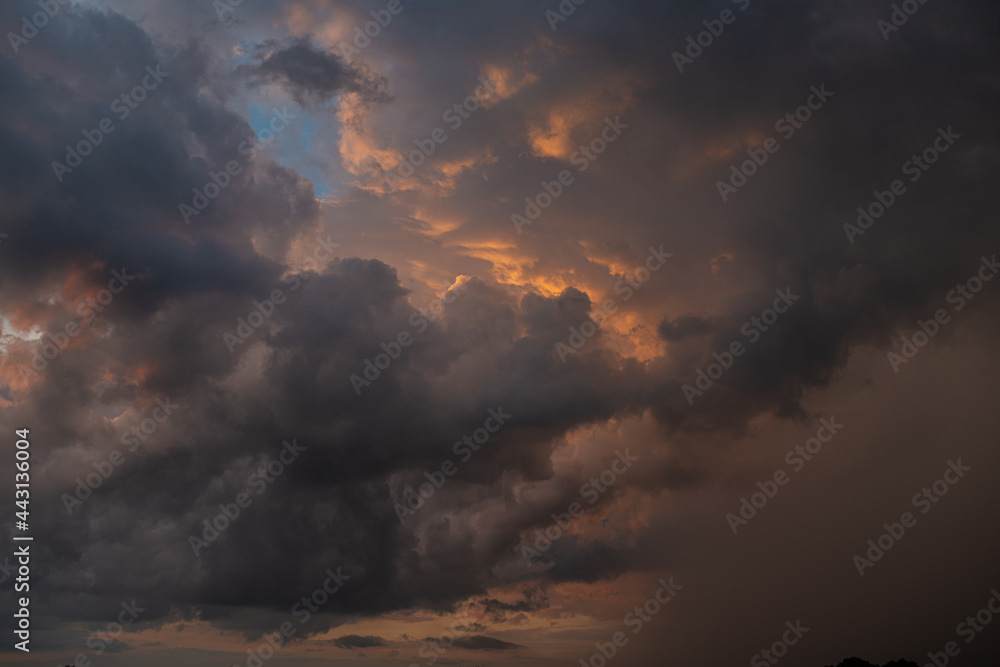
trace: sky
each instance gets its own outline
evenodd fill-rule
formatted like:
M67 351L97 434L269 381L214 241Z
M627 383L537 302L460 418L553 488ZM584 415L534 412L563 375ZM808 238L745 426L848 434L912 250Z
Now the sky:
M834 665L846 658L980 666L1000 654L1000 585L997 310L1000 294L997 206L1000 7L986 2L500 0L9 0L0 5L0 471L4 510L0 578L4 615L0 663L30 666L443 666Z

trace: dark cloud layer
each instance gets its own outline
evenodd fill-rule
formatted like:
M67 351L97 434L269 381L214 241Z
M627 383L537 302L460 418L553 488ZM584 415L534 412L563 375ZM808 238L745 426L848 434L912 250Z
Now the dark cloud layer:
M456 645L462 648L474 650L503 651L524 648L515 644L487 636L477 635L466 637L461 637L456 640Z
M343 649L364 648L379 647L387 645L387 641L380 637L374 636L345 635L334 640L334 645Z

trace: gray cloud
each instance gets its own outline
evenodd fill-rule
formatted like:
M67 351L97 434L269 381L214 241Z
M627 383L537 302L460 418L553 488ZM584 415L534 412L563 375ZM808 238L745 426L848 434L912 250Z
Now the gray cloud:
M456 646L471 650L503 651L518 649L522 647L515 644L487 636L479 635L464 637L460 637L455 640Z
M343 92L359 93L369 102L384 102L388 100L385 90L388 81L384 77L365 72L346 62L341 56L325 50L305 37L281 43L275 40L268 40L255 46L256 64L240 67L253 83L275 82L285 87L301 105L312 99L324 101Z
M334 640L334 645L340 648L344 649L365 648L380 647L388 645L388 642L383 638L376 636L345 635Z

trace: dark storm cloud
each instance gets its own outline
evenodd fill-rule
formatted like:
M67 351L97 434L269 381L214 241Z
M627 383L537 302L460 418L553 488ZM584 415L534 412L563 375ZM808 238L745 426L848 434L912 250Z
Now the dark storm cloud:
M254 636L269 629L338 565L351 577L304 634L318 633L356 616L417 607L447 611L494 585L528 581L521 601L479 600L486 616L500 622L547 607L534 580L597 582L650 564L634 547L566 536L553 547L551 569L504 578L493 575L497 564L517 558L521 532L544 526L578 496L579 479L559 479L555 496L538 503L516 500L504 475L528 482L553 479L552 450L571 428L650 409L673 435L742 428L757 414L804 415L803 392L827 385L859 345L886 346L895 327L910 324L1000 242L991 213L998 154L990 34L998 10L970 4L961 32L936 36L916 22L890 47L881 42L866 5L816 2L777 6L759 2L683 75L676 73L669 53L711 13L701 7L643 3L614 7L587 3L555 35L580 48L593 38L594 50L544 59L546 82L509 104L510 115L485 113L441 153L481 140L503 157L488 179L471 176L452 204L470 206L471 227L503 224L505 216L482 215L483 201L518 201L555 173L552 162L536 160L508 125L612 66L642 74L633 131L650 153L609 153L596 168L629 176L606 185L589 180L560 202L575 225L562 227L553 210L523 243L568 253L566 239L590 235L609 247L669 233L677 246L677 286L665 279L637 298L664 304L711 295L704 265L715 252L736 247L753 280L731 290L737 295L679 317L666 305L655 306L669 355L648 365L618 356L600 331L563 365L553 351L595 308L591 296L574 286L553 297L513 294L482 277L465 280L463 293L419 333L410 320L414 307L394 268L378 259L337 258L317 272L292 274L274 258L318 224L320 209L308 180L262 155L187 226L178 212L253 132L242 118L200 91L226 78L203 43L160 46L139 26L117 15L78 10L53 23L18 58L0 57L0 193L2 306L28 304L47 315L42 327L55 331L73 312L49 314L46 281L61 282L71 266L97 287L112 267L126 266L140 277L100 316L114 327L82 349L66 349L7 418L35 425L43 454L57 462L36 487L51 512L38 514L40 579L53 595L49 617L109 621L123 596L148 604L141 624L196 617ZM456 75L413 77L435 112L455 94L444 82L474 80L474 64L536 39L526 25L545 26L540 6L526 13L468 2L442 13L413 11L393 25L404 53L428 49L411 67ZM256 81L278 83L301 104L350 92L384 102L385 83L304 39L264 41L241 72ZM669 163L695 163L710 139L738 143L800 104L810 85L827 82L837 96L726 205L712 184L727 173L728 161L696 170L697 180L676 183L666 175ZM90 453L118 448L122 428L94 414L148 396L172 396L184 406L70 517L61 498L89 468ZM449 456L451 444L481 425L487 410L501 405L515 417L412 522L402 528L394 508L398 491ZM841 225L898 175L899 164L949 123L964 133L962 142L855 245L848 244ZM680 389L787 285L803 299L695 405L688 405ZM50 165L108 113L108 104L158 62L171 76L61 184ZM246 488L249 474L294 436L307 450L196 559L187 540ZM693 460L636 476L635 484L685 486L701 480L707 457L678 439ZM347 381L403 330L415 340L359 397ZM277 288L288 298L232 355L222 338ZM488 526L463 523L461 509L493 496L503 500L503 518ZM0 8L2 25L13 25L36 5L19 1ZM464 648L510 650L513 644L477 635ZM449 40L426 40L439 25L453 29ZM669 222L652 192L672 198ZM250 618L235 611L249 606L268 611Z
M550 565L546 574L554 582L595 582L626 573L643 559L634 547L586 539L573 535L568 535L555 542L550 550L539 558L539 564Z
M691 337L705 335L713 330L713 324L710 320L694 316L683 316L670 320L664 319L659 326L659 333L666 340L672 342L679 342Z
M311 96L321 101L327 100L343 92L360 93L368 102L384 102L388 99L385 90L387 81L384 77L365 72L345 61L341 56L325 50L307 38L299 38L282 43L275 40L269 40L256 46L257 63L240 68L253 82L273 82L281 84L293 95L300 104L304 104Z
M207 102L192 92L205 74L204 56L195 44L178 51L157 52L144 32L119 16L81 10L78 18L55 21L22 60L0 59L0 76L23 93L6 98L2 110L6 126L19 128L4 135L4 168L20 174L2 185L8 197L18 197L18 208L8 212L3 223L20 250L8 258L0 275L4 283L27 286L71 263L89 264L95 259L150 274L143 287L121 297L134 307L147 308L171 291L236 290L273 280L247 249L246 241L254 232L270 235L303 227L318 210L310 190L298 176L276 165L261 168L250 188L252 172L246 168L195 222L201 228L189 237L177 206L191 201L193 188L204 188L210 174L237 156L238 143L254 133L239 116ZM109 117L115 126L73 172L58 182L51 163L66 161L66 145L75 146L104 119ZM147 66L159 66L170 75L122 120L109 106L144 78ZM206 157L191 158L179 137L188 137L206 147ZM58 82L55 75L77 83L76 88ZM29 75L27 69L44 68L42 75ZM48 110L42 115L30 111L36 107Z

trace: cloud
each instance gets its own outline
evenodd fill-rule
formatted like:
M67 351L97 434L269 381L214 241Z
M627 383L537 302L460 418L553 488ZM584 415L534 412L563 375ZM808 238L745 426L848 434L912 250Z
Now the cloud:
M365 648L388 646L388 642L383 638L376 636L345 635L334 640L334 645L342 649Z
M708 319L695 316L682 316L670 320L665 318L660 324L658 330L663 339L672 342L679 342L691 337L705 335L713 330L713 323Z
M637 517L614 523L615 539L582 532L555 543L549 568L519 569L518 546L566 509L616 446L643 452L644 464L595 510L715 482L731 439L774 415L800 420L816 409L803 399L833 382L861 352L886 348L1000 244L990 213L998 150L992 133L991 5L971 3L962 30L910 27L894 52L866 34L864 2L833 12L824 3L805 2L740 16L747 35L785 34L784 40L722 40L683 77L663 66L702 10L668 5L581 6L556 43L528 28L543 17L506 6L455 5L448 14L408 12L383 44L393 85L370 65L347 63L313 38L252 33L240 65L218 35L171 39L116 12L69 9L16 58L0 57L0 186L0 311L18 334L4 343L0 396L7 423L35 424L45 463L37 475L39 563L50 598L37 613L72 620L108 620L124 595L149 601L143 620L196 619L255 637L291 611L290 591L314 590L329 567L342 565L351 579L303 634L318 634L356 618L418 608L444 612L466 602L493 623L513 623L551 608L546 585L606 581L663 565L641 547L658 537ZM282 95L310 109L346 94L371 103L351 107L379 145L410 146L442 123L441 111L467 95L483 66L519 73L500 101L478 112L431 157L444 165L488 152L493 157L457 174L447 198L416 191L379 196L344 183L335 200L320 203L307 176L262 153L247 163L239 148L252 135L232 73L251 81L251 95ZM713 187L754 138L800 104L810 84L827 81L837 95L726 205ZM968 135L854 246L841 228L943 122ZM688 405L680 389L788 286L803 298L696 405ZM187 539L247 488L248 476L293 436L309 449L199 559L193 557ZM402 527L393 507L499 404L515 417ZM164 396L184 405L78 511L67 516L62 500ZM171 75L60 184L51 168L110 112L108 106L158 62ZM140 276L37 376L21 374L48 334L56 335L122 266ZM629 132L582 173L567 158L598 134L617 97L570 115L566 110L625 77ZM566 168L577 179L524 235L514 235L508 215ZM177 210L233 159L244 169L188 226ZM554 350L612 297L620 311L563 364ZM665 243L676 256L640 290L626 291L628 267L640 265L650 244ZM414 339L359 397L349 383L403 331ZM289 255L328 232L343 249L306 272ZM231 355L223 340L277 291L283 300ZM413 314L456 281L464 291L434 319ZM17 25L38 3L17 1L0 8L2 25ZM468 647L507 649L515 645L476 635ZM649 357L638 359L628 345L640 337L651 341ZM623 435L633 420L647 428L630 440ZM450 27L454 44L426 38ZM356 649L377 636L339 638ZM524 599L502 601L494 589L516 592Z
M490 637L481 635L475 635L466 637L460 637L455 640L455 645L461 648L470 650L505 651L517 649L523 647L516 644Z
M548 608L549 600L545 590L540 586L533 586L525 589L522 599L512 602L504 601L493 598L482 598L471 603L471 607L475 609L481 609L485 617L492 622L504 622L518 617L525 618L527 614Z
M348 63L340 56L324 49L309 39L302 37L283 41L267 40L256 45L253 50L256 62L250 65L243 65L240 69L254 83L259 84L268 82L281 84L301 105L310 100L325 101L344 92L356 93L369 102L384 102L388 100L385 90L388 81L383 77L362 71L358 67Z

